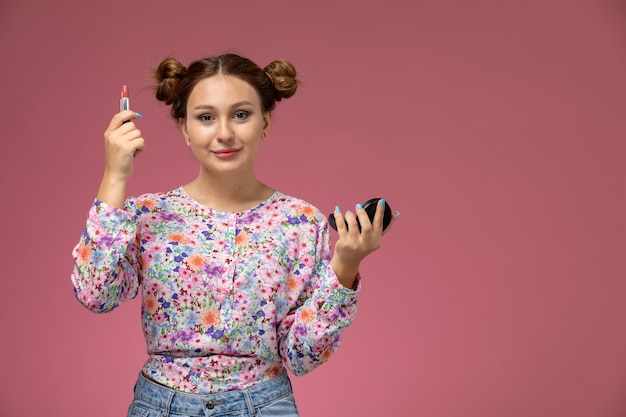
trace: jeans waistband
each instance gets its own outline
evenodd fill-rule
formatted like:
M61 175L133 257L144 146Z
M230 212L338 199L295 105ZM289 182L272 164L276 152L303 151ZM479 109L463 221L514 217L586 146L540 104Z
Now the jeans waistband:
M135 389L135 399L171 412L196 416L206 416L216 412L221 413L248 410L252 413L254 409L284 396L292 393L292 386L284 368L282 373L277 377L243 389L214 394L193 394L172 389L150 380L140 373Z

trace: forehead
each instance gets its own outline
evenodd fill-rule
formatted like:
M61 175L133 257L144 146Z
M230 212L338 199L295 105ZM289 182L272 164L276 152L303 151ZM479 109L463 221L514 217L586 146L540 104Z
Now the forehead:
M244 101L260 106L260 98L254 87L247 82L237 77L226 75L216 75L199 81L193 89L188 100L188 106L192 107L202 104L216 106L223 105L227 106L233 103Z

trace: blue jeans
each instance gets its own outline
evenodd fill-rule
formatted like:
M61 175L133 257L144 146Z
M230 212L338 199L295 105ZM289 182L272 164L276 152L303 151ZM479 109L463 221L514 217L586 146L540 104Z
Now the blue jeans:
M292 391L291 384L285 370L281 375L268 381L244 389L215 394L204 395L187 393L166 387L150 380L140 373L135 389L134 399L129 408L127 417L247 417L251 416L258 417L299 417Z

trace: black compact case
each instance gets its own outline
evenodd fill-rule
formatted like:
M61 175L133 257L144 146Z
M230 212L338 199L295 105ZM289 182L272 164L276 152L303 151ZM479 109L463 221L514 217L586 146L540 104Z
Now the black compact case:
M363 208L368 215L370 221L373 221L375 215L377 204L381 198L372 198L363 204ZM385 202L383 222L383 231L389 226L392 218L392 212L389 204ZM329 214L328 219L329 225L335 230L337 230L336 220L334 214ZM360 232L361 230L361 225L357 216L357 222ZM347 227L347 221L346 224Z

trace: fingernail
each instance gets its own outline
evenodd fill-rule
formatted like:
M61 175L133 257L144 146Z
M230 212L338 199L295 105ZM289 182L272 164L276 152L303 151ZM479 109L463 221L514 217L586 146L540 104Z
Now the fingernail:
M136 117L138 118L142 118L143 117L140 113L136 112L135 113Z
M357 204L356 207L358 209L360 209L364 207L360 204Z
M339 206L336 206L335 208L335 212L340 212L340 210Z
M381 206L385 206L385 199L381 199L380 202Z

